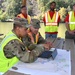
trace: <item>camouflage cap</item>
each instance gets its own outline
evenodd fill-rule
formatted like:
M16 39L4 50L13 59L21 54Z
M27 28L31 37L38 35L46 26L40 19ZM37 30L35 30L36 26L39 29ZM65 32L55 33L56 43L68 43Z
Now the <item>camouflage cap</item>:
M40 21L37 19L32 19L31 22L32 20L31 24L34 28L39 29L40 27Z
M28 24L28 20L27 19L15 17L14 20L14 24L16 25L20 25L26 28L29 28L30 26L30 24Z

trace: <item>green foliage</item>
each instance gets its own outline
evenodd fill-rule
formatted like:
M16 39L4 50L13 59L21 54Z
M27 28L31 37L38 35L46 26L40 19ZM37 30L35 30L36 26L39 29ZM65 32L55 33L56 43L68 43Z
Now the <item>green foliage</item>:
M15 1L15 5L13 7L15 8L13 9L14 11L15 16L14 14L15 17L19 12L20 14L20 9L22 5L22 0L13 0Z
M1 13L0 20L5 20L11 18L12 18L20 12L20 8L22 4L22 1L20 0L5 0L2 5L3 5L4 9L5 12L3 13L0 12ZM3 10L2 8L1 12Z
M64 21L66 14L66 9L67 8L61 7L59 11L60 16L61 20L61 22L65 22Z
M1 4L3 7L3 9L0 9L0 20L5 20L11 18L12 18L18 14L19 12L20 14L20 8L22 5L22 0L3 0L5 1ZM71 10L72 8L72 6L74 2L73 0L68 0L70 1L66 0L36 0L38 2L38 6L41 13L39 14L38 15L38 16L41 20L45 12L49 9L50 5L50 3L51 1L55 1L57 5L56 4L56 8L58 11L62 9L60 8L64 8L63 7L67 9L67 11L69 11L71 6ZM62 18L65 17L66 14L64 14L66 12L66 10L62 11L60 11L64 13L63 14L62 13L61 13L62 15ZM31 6L28 11L29 14L32 14ZM69 5L70 7L68 7ZM31 1L32 0L30 0L30 1ZM28 7L29 7L29 6L28 5ZM37 11L37 10L36 9L36 11Z
M60 15L62 21L64 21L64 18L65 18L68 11L72 10L72 6L74 2L73 0L69 0L69 1L68 0L39 0L39 8L41 10L41 12L43 12L43 15L46 11L49 10L49 7L50 7L50 2L55 1L56 2L56 10L59 11ZM42 13L41 13L42 16ZM71 6L69 7L69 6ZM71 8L70 8L71 7ZM41 16L40 16L41 17Z
M2 14L2 10L0 10L0 16Z
M0 16L0 20L3 21L7 20L7 13L5 12Z

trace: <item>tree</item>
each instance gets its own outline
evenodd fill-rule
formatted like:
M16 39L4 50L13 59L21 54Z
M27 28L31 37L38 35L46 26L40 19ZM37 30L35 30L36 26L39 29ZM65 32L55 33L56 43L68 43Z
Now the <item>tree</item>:
M2 5L3 6L3 10L2 8L3 12L2 15L7 14L5 15L6 19L12 18L20 12L20 8L22 4L22 1L20 0L5 0ZM0 18L3 18L1 15ZM4 20L5 20L5 19L4 18Z
M27 1L31 3L34 2L32 3L34 4L30 5L27 4L29 8L28 9L28 13L33 16L37 14L38 14L38 18L39 17L42 19L43 14L48 10L50 6L50 2L53 1L55 1L57 5L56 6L56 10L58 10L59 11L61 6L62 9L63 7L66 8L69 6L71 6L71 10L72 8L72 6L74 1L73 0L67 1L69 0L29 0ZM0 20L2 18L3 20L3 17L5 21L5 19L14 18L14 16L16 16L19 12L20 14L20 9L22 5L22 0L4 0L4 1L1 5L2 8L1 9L2 14L1 12L0 16ZM36 11L36 9L37 9L37 10Z

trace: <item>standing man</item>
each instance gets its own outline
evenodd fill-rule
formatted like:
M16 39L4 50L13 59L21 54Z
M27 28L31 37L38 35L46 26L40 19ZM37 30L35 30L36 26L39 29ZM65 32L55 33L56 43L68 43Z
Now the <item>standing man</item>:
M56 3L54 1L50 3L50 10L46 12L44 18L43 19L45 26L45 37L47 38L52 37L53 38L57 38L58 29L59 21L60 23L60 18L59 13L55 11Z
M17 17L27 19L28 20L28 24L32 23L31 22L31 18L27 13L27 7L26 6L22 6L21 9L21 13L17 15ZM33 26L30 26L30 27L34 32L34 30ZM29 30L29 29L28 28L28 30Z
M21 9L21 13L16 16L18 17L27 19L29 24L30 24L31 20L31 18L27 13L27 7L26 6L22 6Z
M28 25L28 21L26 19L20 18L16 18L14 19L13 30L8 33L3 40L0 45L0 72L5 72L9 69L14 65L20 61L27 63L26 62L28 63L33 62L34 62L41 53L45 51L45 49L43 48L46 48L41 46L41 45L36 47L35 49L31 50L27 50L26 46L24 44L21 40L23 37L27 36L27 30L29 26L30 28L30 25Z
M75 2L73 5L73 10L69 12L65 19L66 26L67 30L65 33L65 38L68 39L73 39L75 43Z

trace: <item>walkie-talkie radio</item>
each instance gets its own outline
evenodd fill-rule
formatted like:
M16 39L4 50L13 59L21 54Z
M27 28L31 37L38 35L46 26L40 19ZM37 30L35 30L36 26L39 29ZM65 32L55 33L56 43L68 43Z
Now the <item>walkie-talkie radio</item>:
M43 58L50 58L51 56L52 60L53 58L54 60L57 55L57 49L55 48L50 49L49 51L45 51L38 57Z

